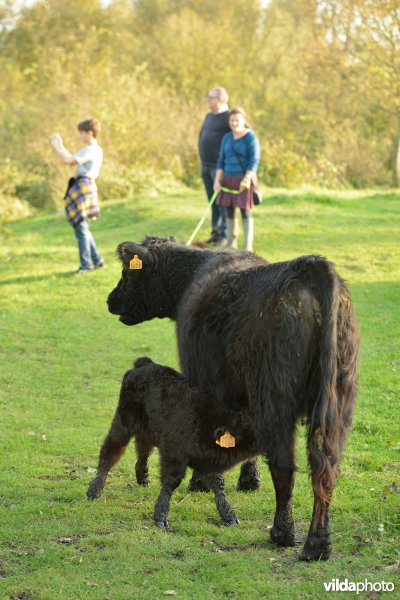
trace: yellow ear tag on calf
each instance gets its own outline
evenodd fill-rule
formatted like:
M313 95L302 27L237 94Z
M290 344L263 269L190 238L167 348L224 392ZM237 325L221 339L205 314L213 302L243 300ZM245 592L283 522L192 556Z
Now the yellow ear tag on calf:
M130 260L129 267L131 270L142 269L142 260L138 258L138 255L134 255L134 258Z
M235 447L235 439L229 432L225 432L223 436L221 436L219 440L216 440L216 444L220 445L221 447L226 448Z

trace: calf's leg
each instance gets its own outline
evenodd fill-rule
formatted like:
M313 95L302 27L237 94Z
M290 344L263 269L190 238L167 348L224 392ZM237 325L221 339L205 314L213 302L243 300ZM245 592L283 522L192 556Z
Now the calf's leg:
M198 472L194 470L188 486L189 491L200 492L206 492L210 491L210 489L206 484L204 480L202 475Z
M236 515L233 509L226 498L224 487L224 477L220 474L212 474L204 477L205 482L214 493L217 510L225 525L236 525L240 524L239 520Z
M176 459L167 458L161 454L161 483L162 487L155 506L154 513L154 517L155 525L160 528L168 528L168 516L170 504L170 499L174 490L179 486L185 475L187 463Z
M241 469L240 476L237 485L237 491L249 491L258 490L260 487L260 475L258 463L257 459L252 459L242 464Z
M242 464L239 478L236 489L239 491L252 491L260 489L260 473L257 459L252 459ZM209 491L210 489L201 474L194 470L192 477L189 483L189 491Z
M105 439L100 451L98 470L96 477L92 481L87 492L87 500L93 500L99 497L104 486L107 475L110 469L119 461L127 446L131 437L129 429L122 421L118 411L114 417L109 433Z
M149 482L148 473L148 458L150 454L153 449L153 444L142 434L137 434L135 437L135 443L137 455L137 461L135 465L135 469L137 484L147 486Z

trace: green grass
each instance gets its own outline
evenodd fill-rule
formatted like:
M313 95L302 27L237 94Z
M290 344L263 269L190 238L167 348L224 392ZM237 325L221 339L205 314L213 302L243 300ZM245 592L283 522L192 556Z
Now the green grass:
M117 243L128 239L139 241L147 234L175 235L182 240L188 239L205 205L201 192L188 192L164 198L143 197L104 204L102 218L91 225L97 242L107 261L106 269L79 277L72 274L78 265L75 240L62 212L14 222L2 230L0 284L0 408L1 479L0 484L0 598L62 599L163 599L165 590L174 590L181 599L252 598L318 598L325 595L323 583L335 578L357 581L394 581L398 589L399 496L392 484L399 485L399 380L400 296L399 195L392 192L339 193L310 191L296 192L270 191L264 204L255 213L256 251L273 262L312 253L328 256L349 283L358 314L362 344L359 393L354 422L332 506L333 554L329 562L308 564L297 561L309 524L313 504L304 450L304 428L298 429L298 470L294 501L298 546L283 550L271 546L268 535L274 512L274 493L266 464L262 464L262 490L252 494L237 493L234 488L239 469L227 473L227 493L241 520L241 527L222 528L211 495L186 493L188 477L172 498L168 533L153 528L152 509L159 489L156 454L151 458L151 483L148 489L136 487L133 476L134 452L132 447L110 475L102 498L87 504L85 495L99 451L116 406L121 376L139 354L147 354L159 362L178 367L174 323L159 319L131 328L125 327L106 311L106 296L118 280L120 268L114 254Z

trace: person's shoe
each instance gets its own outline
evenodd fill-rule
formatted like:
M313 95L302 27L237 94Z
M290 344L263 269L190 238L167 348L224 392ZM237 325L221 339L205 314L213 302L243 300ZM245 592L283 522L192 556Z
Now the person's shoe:
M227 246L227 238L225 237L219 237L215 243L218 246L222 248Z
M105 264L104 260L101 260L100 262L94 265L96 269L97 268L102 268L106 265Z
M84 268L80 267L75 273L80 275L89 272L93 270L93 268Z
M211 237L207 240L206 241L207 244L213 244L217 243L218 239L218 233L217 231L213 231Z

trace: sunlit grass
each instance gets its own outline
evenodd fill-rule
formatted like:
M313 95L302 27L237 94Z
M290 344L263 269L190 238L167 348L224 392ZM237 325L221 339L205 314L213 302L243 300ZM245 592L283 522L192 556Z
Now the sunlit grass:
M357 310L362 342L359 395L353 428L342 464L342 472L332 506L333 554L329 563L305 564L297 561L302 544L293 549L277 549L268 542L274 507L274 494L267 467L262 465L262 491L244 495L234 490L238 468L227 475L227 493L241 520L241 527L221 528L211 495L187 494L187 479L175 494L171 505L169 533L158 531L152 525L152 510L158 491L157 454L151 458L152 481L148 490L136 487L133 475L134 453L132 448L111 473L101 500L88 504L84 497L97 461L98 450L115 410L121 376L142 353L171 366L178 367L174 323L159 319L129 329L107 312L105 298L119 278L120 268L115 256L116 244L127 239L139 241L146 235L176 235L181 241L189 238L204 208L204 194L190 191L163 198L143 197L111 202L104 206L102 216L91 228L107 263L106 269L80 277L72 275L78 264L74 237L62 213L44 214L8 225L0 249L0 341L1 471L0 498L0 598L160 598L165 590L176 590L178 598L294 598L323 596L323 582L346 577L354 581L396 581L399 499L392 482L399 485L399 354L400 320L398 313L400 289L399 196L392 192L343 192L271 190L255 214L255 250L270 261L284 260L316 252L331 259L349 284ZM306 534L313 506L304 448L304 429L298 429L298 471L294 502L297 535L300 543ZM202 240L209 234L204 227Z

